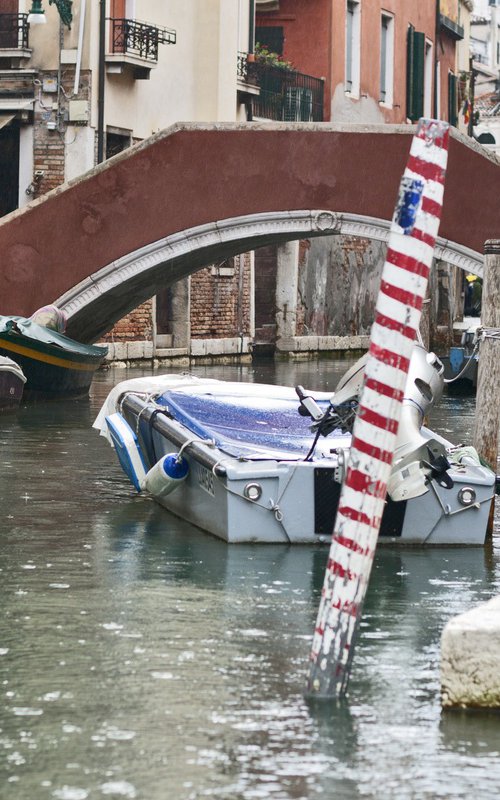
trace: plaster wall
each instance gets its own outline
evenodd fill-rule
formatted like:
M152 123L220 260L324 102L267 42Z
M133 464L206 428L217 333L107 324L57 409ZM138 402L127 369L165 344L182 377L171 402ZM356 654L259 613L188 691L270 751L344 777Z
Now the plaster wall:
M301 308L299 335L341 336L369 334L373 320L373 311L385 257L386 247L385 243L342 235L335 235L317 239L311 239L300 263L298 283L298 295Z
M174 29L176 33L176 45L159 44L158 63L152 67L149 80L136 80L131 69L126 68L119 74L106 73L104 109L104 124L130 133L133 140L143 139L180 120L193 121L236 121L236 68L238 47L248 28L248 0L185 0L181 3L166 3L162 0L136 0L134 17L149 24ZM81 64L82 73L91 70L90 127L95 130L98 116L99 4L93 0L87 0ZM32 66L44 73L49 70L57 72L59 64L59 18L56 8L45 3L47 24L32 26L30 36L33 51ZM78 41L81 3L73 5L73 23L71 29L63 28L61 46L64 53L72 51L75 57ZM72 95L74 88L74 66L62 64L62 85L66 95ZM106 50L109 51L110 31L109 20L106 24Z

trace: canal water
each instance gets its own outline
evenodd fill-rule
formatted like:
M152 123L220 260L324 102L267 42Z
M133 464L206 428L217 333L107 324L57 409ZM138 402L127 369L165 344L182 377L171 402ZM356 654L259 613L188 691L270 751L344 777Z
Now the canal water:
M497 544L485 549L380 549L377 554L362 622L347 701L310 709L302 695L328 547L243 545L230 547L169 515L148 498L136 495L121 472L107 443L90 427L102 402L115 381L146 373L113 369L96 377L89 400L28 405L0 418L0 445L2 453L0 524L0 796L2 800L96 800L102 798L137 798L143 800L247 800L380 799L498 798L500 791L500 717L492 713L441 713L439 697L439 639L447 619L500 592L500 520L495 523ZM321 361L302 364L198 368L196 373L213 377L293 383L332 391L349 362ZM475 399L445 397L432 425L457 441L470 439Z

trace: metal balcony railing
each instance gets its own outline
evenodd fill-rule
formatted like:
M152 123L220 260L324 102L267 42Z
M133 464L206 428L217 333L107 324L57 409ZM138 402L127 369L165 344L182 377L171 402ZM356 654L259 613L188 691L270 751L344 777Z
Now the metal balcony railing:
M0 13L0 49L28 49L28 32L29 34L28 14Z
M238 58L237 75L241 81L258 86L260 90L259 96L252 97L253 116L277 121L302 122L323 121L324 85L324 79L317 78L289 69L261 63L257 60L253 62L248 62L247 55L242 53Z
M176 31L163 27L159 27L129 19L111 19L111 52L115 54L120 53L136 56L151 62L158 62L158 44L176 44Z

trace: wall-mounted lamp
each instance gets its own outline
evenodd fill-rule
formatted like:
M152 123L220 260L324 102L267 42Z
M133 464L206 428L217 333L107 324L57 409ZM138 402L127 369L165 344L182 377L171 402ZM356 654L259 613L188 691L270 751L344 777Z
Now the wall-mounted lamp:
M62 22L64 24L69 28L71 27L72 17L72 0L49 0L50 5L55 4ZM28 18L27 20L30 25L37 24L42 24L46 23L45 13L42 6L42 0L32 0L32 6L28 14Z
M32 181L26 189L25 192L28 196L34 195L37 191L42 180L44 176L44 170L35 170Z
M41 0L32 0L32 5L30 10L28 14L27 22L31 25L41 24L45 24L46 20L45 13L43 9Z

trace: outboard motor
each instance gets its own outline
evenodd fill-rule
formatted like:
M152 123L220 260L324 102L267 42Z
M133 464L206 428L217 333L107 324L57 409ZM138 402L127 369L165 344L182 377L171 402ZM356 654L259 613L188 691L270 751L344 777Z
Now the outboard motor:
M449 466L444 446L438 440L426 438L421 432L421 428L428 413L441 397L444 384L444 368L442 363L434 353L428 351L421 345L415 344L413 350L405 389L391 474L387 485L388 493L393 500L406 500L424 494L428 489L428 481L432 476L447 488L451 488L452 483L447 473Z
M443 486L450 489L453 484L447 473L449 466L444 446L438 440L426 438L421 432L421 428L428 413L441 397L444 385L444 366L435 354L427 351L422 345L414 343L403 400L391 475L388 481L388 493L393 500L406 500L424 494L428 489L428 481L433 477ZM296 388L301 403L300 412L313 418L311 429L326 436L335 428L351 433L364 380L364 373L368 354L365 354L347 371L338 384L327 411L323 414L312 397L307 396L301 386Z

